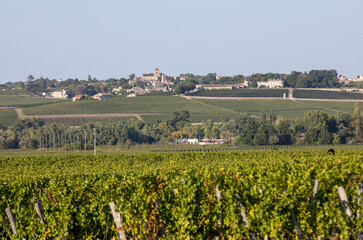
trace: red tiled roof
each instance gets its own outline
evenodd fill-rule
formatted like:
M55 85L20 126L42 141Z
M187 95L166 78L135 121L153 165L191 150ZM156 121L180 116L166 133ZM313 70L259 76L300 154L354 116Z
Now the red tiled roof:
M79 98L83 97L83 95L75 95L74 98Z
M144 77L149 76L154 76L154 74L152 73L148 73L150 74L143 74Z
M160 71L159 68L156 68L155 71Z

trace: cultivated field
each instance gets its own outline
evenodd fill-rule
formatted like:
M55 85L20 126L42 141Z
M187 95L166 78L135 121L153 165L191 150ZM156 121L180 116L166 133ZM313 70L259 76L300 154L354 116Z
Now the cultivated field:
M24 109L24 114L29 115L63 114L91 114L114 113L169 113L180 110L187 110L193 113L201 113L199 112L213 113L220 112L220 110L193 102L181 97L171 96L144 96L142 97L131 98L121 97L116 97L102 101L94 100L60 103L49 105L28 108Z
M228 109L242 114L251 115L255 115L260 116L262 112L269 113L273 110L277 116L281 116L287 118L293 119L298 117L302 118L304 114L310 111L318 110L323 111L331 115L334 115L340 113L348 113L352 114L354 110L354 102L323 101L310 101L288 100L263 100L259 99L251 100L223 100L199 99L196 101L206 104L210 106L215 106L221 109ZM363 108L363 102L358 102L361 109Z
M16 120L17 119L17 115L15 111L12 109L2 109L4 110L0 110L0 124L4 126L9 126L13 124Z
M242 117L260 117L262 112L269 113L273 110L277 116L293 119L298 117L302 118L305 113L314 110L320 110L332 115L343 113L353 113L354 109L354 102L334 101L312 101L281 99L204 99L199 99L176 96L143 96L134 98L116 97L102 101L93 100L72 102L70 101L54 103L48 101L50 99L38 98L30 98L30 104L40 104L40 101L44 100L43 105L26 107L22 108L23 113L27 116L38 116L45 119L47 123L62 123L73 126L88 122L97 121L102 122L124 120L131 118L138 118L148 123L154 123L158 121L165 121L169 119L172 112L182 110L186 110L190 112L191 122L196 123L206 121L210 119L216 122L221 122L228 119L238 119ZM4 107L18 104L21 107L21 103L17 96L12 98L16 102L11 102L10 98L2 104ZM7 110L1 114L12 117L2 120L7 124L15 119L14 112ZM102 115L103 114L120 114L120 116ZM358 102L361 109L363 109L363 102ZM20 98L24 103L27 98ZM92 114L92 116L86 116L81 114ZM134 116L126 116L131 113Z
M71 101L70 100L56 99L40 97L17 96L0 96L0 107L25 107L36 106L54 103L58 103L67 101Z
M359 200L363 190L363 179L362 150L348 151L337 150L335 156L324 151L284 151L208 152L127 154L90 156L73 155L40 157L0 157L0 190L2 198L0 202L0 236L4 238L23 239L88 239L115 239L118 232L131 239L212 239L216 237L228 239L249 239L253 235L257 239L262 239L266 236L277 239L297 239L297 233L305 239L345 239L357 233L363 226L363 220L360 216L363 212L362 204ZM115 210L119 212L123 227L116 229L109 205L112 200L115 204ZM15 221L16 235L14 235L5 211L10 206ZM34 207L37 200L41 200L41 209L38 213L44 221L40 222ZM345 209L349 206L349 218Z

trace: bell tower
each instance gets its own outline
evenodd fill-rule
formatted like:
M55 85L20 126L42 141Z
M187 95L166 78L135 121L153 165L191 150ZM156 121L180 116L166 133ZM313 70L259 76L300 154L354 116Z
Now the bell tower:
M160 72L159 68L156 68L154 71L154 76L156 79L160 77Z

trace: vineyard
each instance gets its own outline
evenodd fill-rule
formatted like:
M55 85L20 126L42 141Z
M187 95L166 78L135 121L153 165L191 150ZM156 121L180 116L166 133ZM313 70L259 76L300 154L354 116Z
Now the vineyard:
M193 96L214 97L259 97L278 98L283 98L285 93L286 98L288 95L289 90L287 89L234 89L230 90L226 89L222 89L220 90L203 90L195 92L188 93L187 95L189 96Z
M5 110L0 110L0 125L6 126L10 126L11 125L16 121L17 117L17 116L16 112L12 109L3 109Z
M350 236L354 237L363 230L362 205L361 201L363 168L363 150L347 151L338 150L334 156L323 151L293 151L289 152L275 151L266 152L160 153L89 156L78 156L74 155L50 157L1 158L0 163L0 189L1 197L0 234L3 239L84 239L89 238L110 239L123 235L127 239L213 239L217 236L221 239L262 239L268 237L278 239L317 239L346 239Z
M341 91L337 91L319 90L309 90L295 89L293 92L293 97L296 98L318 99L329 99L350 100L363 100L363 94L361 93L357 93Z
M38 97L18 96L0 96L0 107L24 107L39 106L48 104L64 102L68 101L70 100L64 99L58 99L50 98Z
M204 112L211 113L220 112L219 110L193 102L184 98L175 96L143 96L141 97L132 98L120 97L115 97L101 101L95 100L88 100L72 102L66 102L40 106L27 108L24 109L24 114L29 115L64 114L93 114L116 113L170 113L180 110L187 110L191 113L198 112Z
M124 121L125 122L130 119L135 119L135 117L105 117L99 116L101 117L92 117L84 118L80 117L76 118L45 118L43 119L46 125L47 124L54 124L52 123L58 124L62 124L66 126L79 126L83 124L90 123L94 123L98 122L107 123L113 122L116 123L120 121Z

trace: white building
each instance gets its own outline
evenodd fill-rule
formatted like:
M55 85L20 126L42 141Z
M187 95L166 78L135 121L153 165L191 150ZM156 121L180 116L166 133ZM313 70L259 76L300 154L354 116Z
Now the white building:
M276 79L268 79L268 81L267 82L263 81L259 81L257 82L258 88L264 88L262 87L268 88L272 88L283 87L284 85L284 80Z
M61 91L46 92L44 93L43 94L44 97L53 98L58 98L65 99L69 97L70 91L68 90L63 90Z
M198 144L199 142L199 140L197 138L193 139L188 139L184 138L186 139L176 139L174 142L174 144Z

